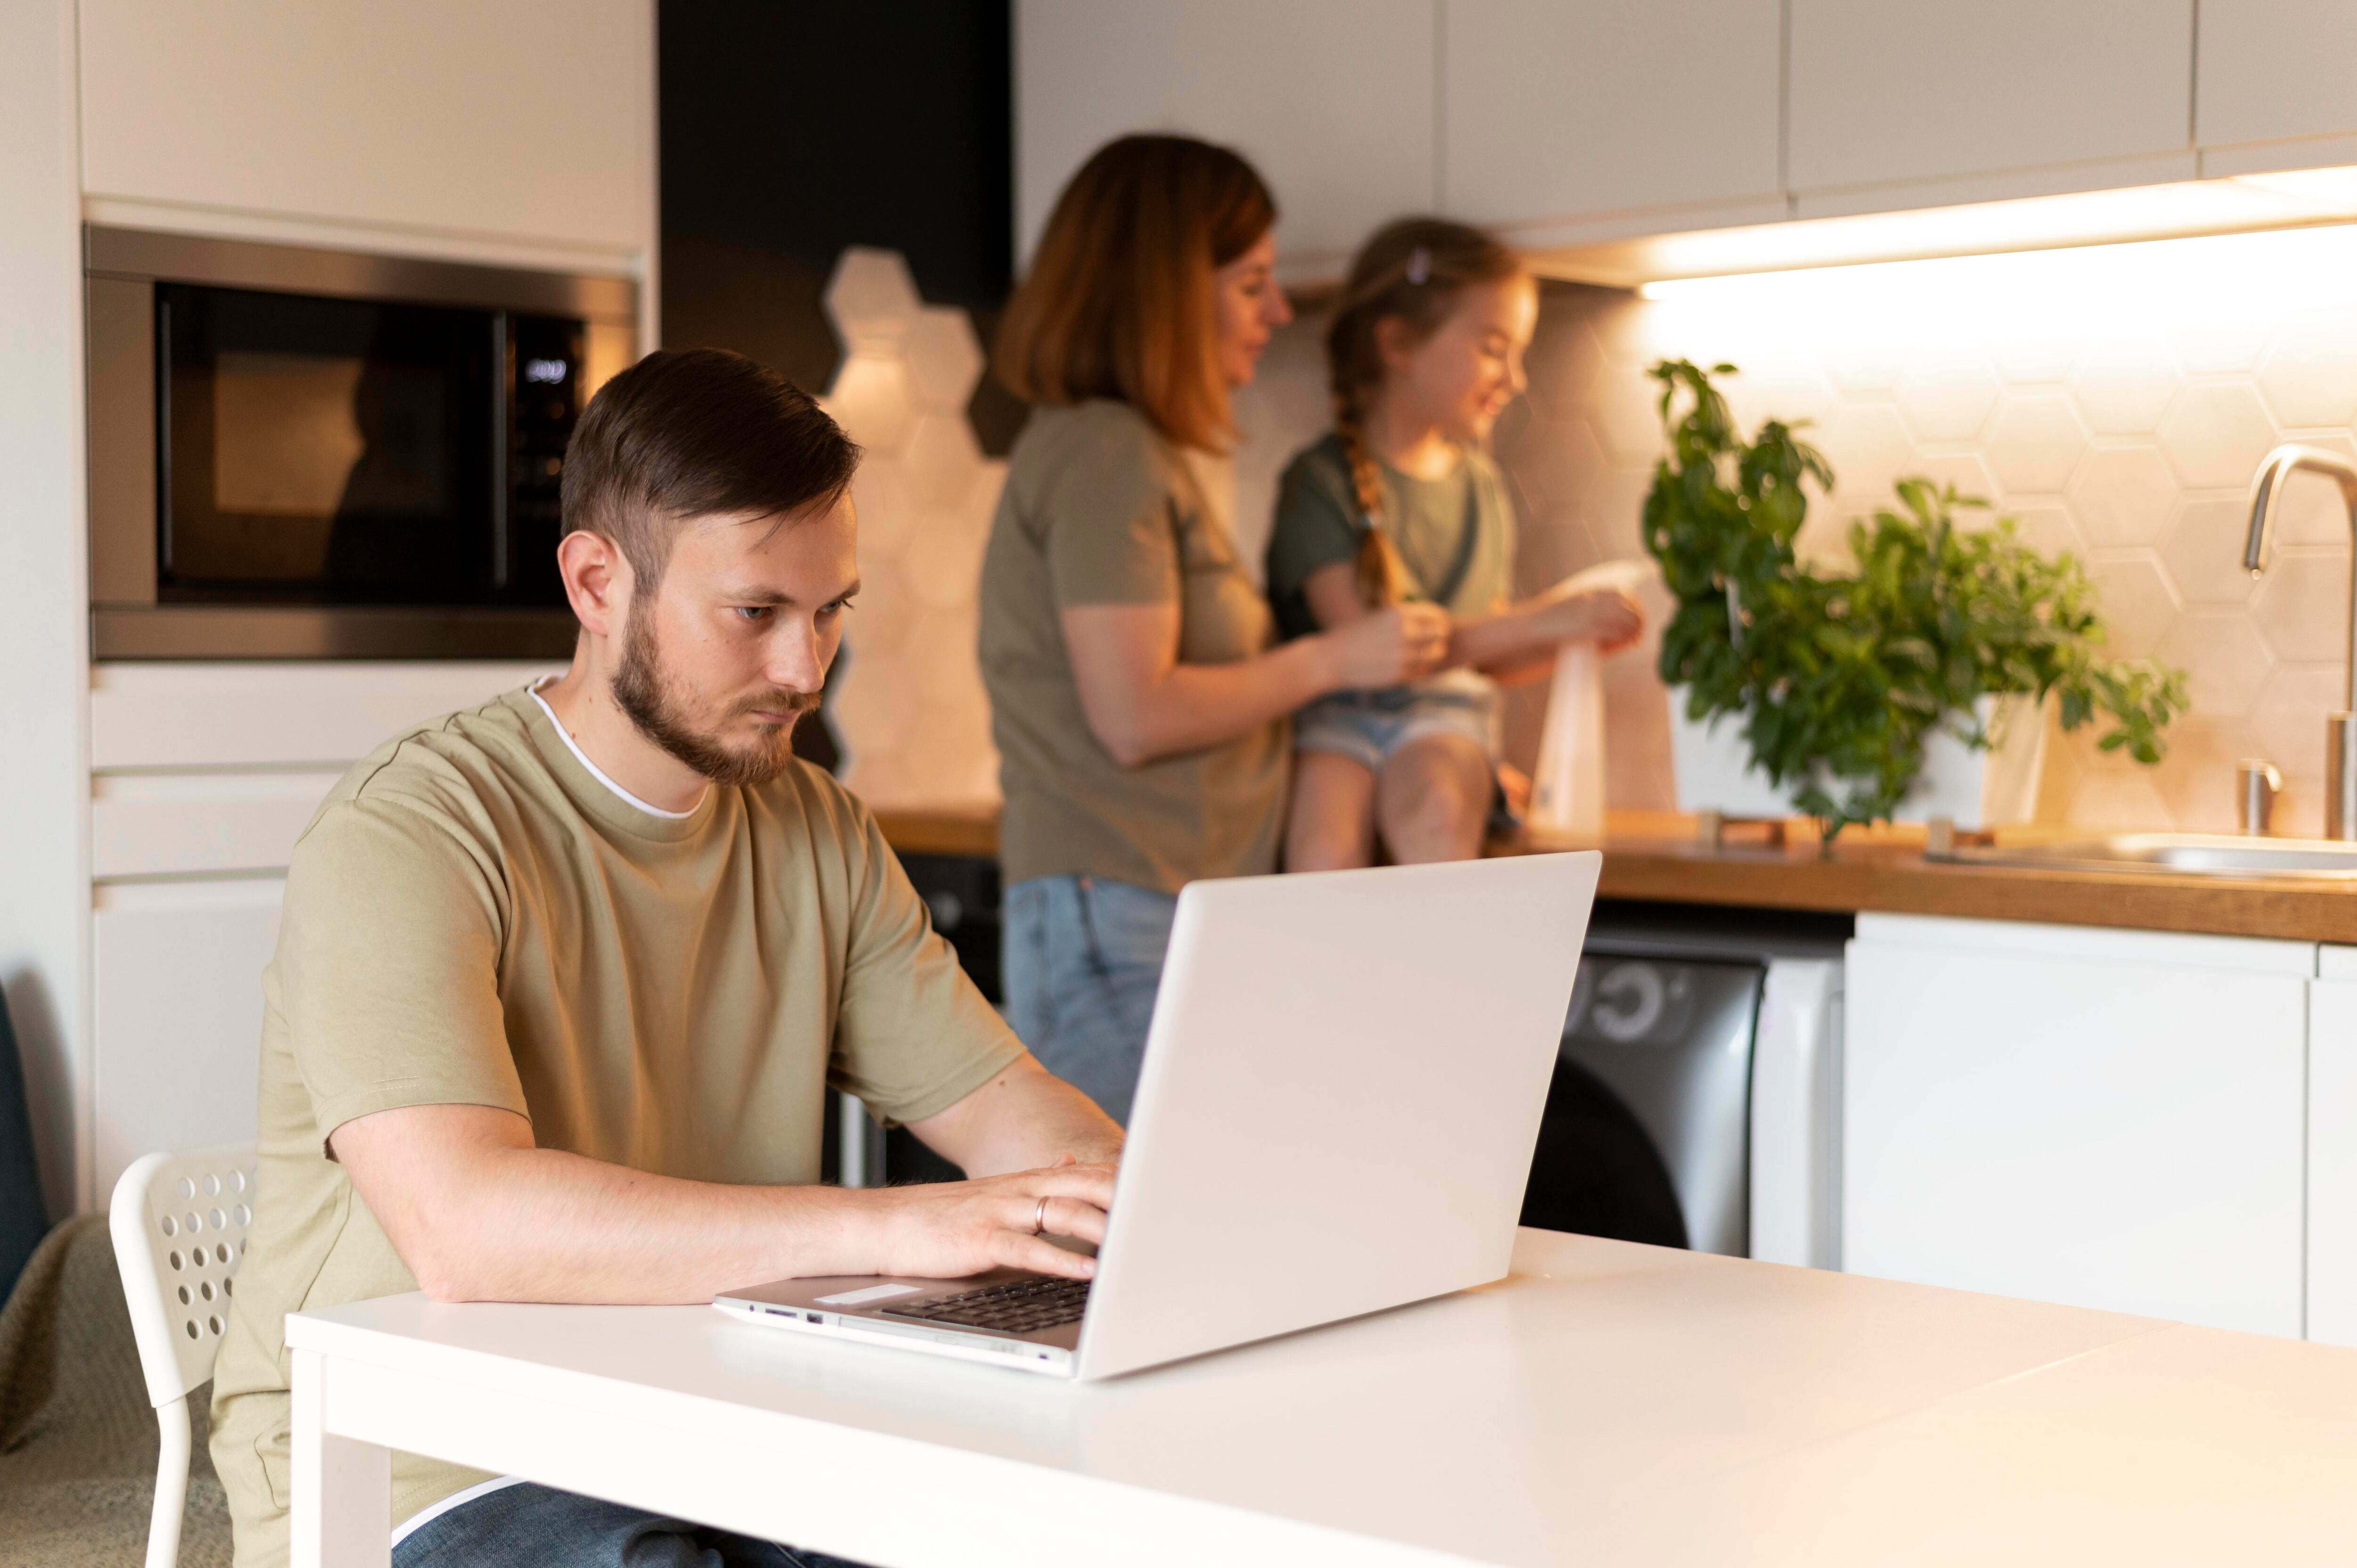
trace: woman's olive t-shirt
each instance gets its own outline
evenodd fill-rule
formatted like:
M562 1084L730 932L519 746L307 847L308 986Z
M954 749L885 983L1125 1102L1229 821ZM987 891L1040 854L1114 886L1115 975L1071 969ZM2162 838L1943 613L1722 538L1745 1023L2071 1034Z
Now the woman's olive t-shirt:
M1386 499L1382 523L1405 561L1421 596L1462 618L1491 614L1512 591L1515 520L1502 476L1488 454L1469 446L1454 472L1439 479L1417 478L1378 462ZM1330 434L1297 453L1283 473L1266 557L1268 593L1283 636L1288 639L1318 630L1303 592L1308 578L1322 567L1354 561L1359 544L1359 507L1347 457L1339 436Z
M1289 754L1288 725L1273 721L1226 743L1126 768L1115 761L1091 727L1082 708L1060 612L1079 606L1171 604L1180 610L1178 660L1193 665L1239 661L1265 652L1275 641L1271 611L1240 562L1226 510L1187 457L1125 403L1096 401L1037 410L1015 446L984 564L978 650L1002 765L1001 858L1006 881L1082 873L1171 893L1193 879L1272 872L1275 866Z

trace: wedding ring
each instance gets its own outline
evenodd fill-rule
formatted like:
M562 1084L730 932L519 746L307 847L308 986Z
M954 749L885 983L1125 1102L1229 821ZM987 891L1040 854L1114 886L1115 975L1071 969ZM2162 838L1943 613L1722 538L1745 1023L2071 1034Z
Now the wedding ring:
M1044 1196L1039 1198L1035 1209L1034 1230L1035 1236L1044 1234L1045 1227L1045 1209L1048 1197Z

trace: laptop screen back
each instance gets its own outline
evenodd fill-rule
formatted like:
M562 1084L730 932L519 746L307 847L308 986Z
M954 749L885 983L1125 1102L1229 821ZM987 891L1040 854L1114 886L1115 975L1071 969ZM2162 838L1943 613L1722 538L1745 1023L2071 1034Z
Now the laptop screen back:
M1120 1182L1081 1347L1080 1377L1103 1377L1440 1294L1502 1278L1599 872L1601 855L1587 851L1454 864L1191 883L1182 893L1151 1026Z

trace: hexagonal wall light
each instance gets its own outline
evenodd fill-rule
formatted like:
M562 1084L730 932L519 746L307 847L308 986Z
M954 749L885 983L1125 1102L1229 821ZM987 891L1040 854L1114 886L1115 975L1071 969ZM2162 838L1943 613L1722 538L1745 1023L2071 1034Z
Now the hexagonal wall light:
M998 768L974 645L979 569L1005 467L982 456L965 410L985 367L982 349L964 310L922 303L903 258L895 251L854 246L844 252L823 295L823 306L845 352L823 403L866 450L852 495L859 517L864 586L846 631L844 663L829 694L828 714L845 746L844 779L872 804L895 807L995 800Z

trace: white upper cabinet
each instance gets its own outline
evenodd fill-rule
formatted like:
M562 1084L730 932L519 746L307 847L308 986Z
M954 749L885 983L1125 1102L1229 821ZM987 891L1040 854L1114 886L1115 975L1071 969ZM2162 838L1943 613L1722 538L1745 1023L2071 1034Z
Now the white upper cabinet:
M1392 215L1426 207L1491 227L1569 265L1611 246L1688 231L2136 187L2223 175L2357 163L2357 0L1165 0L1153 5L1017 0L1017 247L1026 257L1062 183L1096 145L1126 130L1177 129L1237 145L1261 165L1285 209L1278 237L1293 278L1331 278L1368 230Z
M82 0L81 6L84 189L91 198L175 209L573 248L628 264L651 248L654 208L653 18L650 0L311 0L300 5L246 0L193 5L177 0Z
M1454 217L1509 228L1674 206L1775 202L1757 218L1780 216L1780 0L1442 0L1440 131L1443 207Z
M2205 146L2248 142L2357 133L2357 6L2336 0L2204 0L2201 9L2196 124L2198 141Z
M1254 0L1159 0L1152 5L1104 4L1100 0L1018 0L1016 20L1017 252L1026 263L1058 195L1072 173L1103 142L1130 132L1178 131L1233 146L1259 167L1281 206L1278 240L1289 274L1339 275L1350 253L1376 226L1395 216L1430 209L1434 201L1434 0L1293 0L1273 6Z
M1791 0L1789 181L1794 192L1894 182L1946 179L2053 166L2190 151L2193 0ZM2123 182L2093 176L2046 188L2082 188ZM2190 158L2181 173L2154 169L2147 177L2190 177ZM2202 7L2205 46L2212 6ZM1902 196L1889 205L1919 205Z

